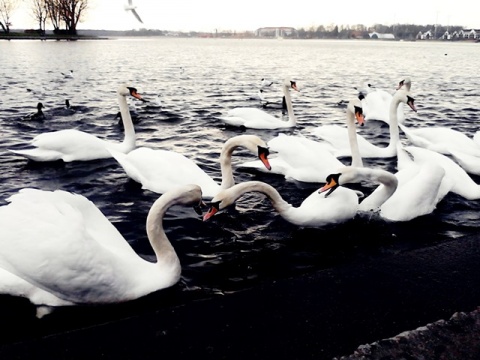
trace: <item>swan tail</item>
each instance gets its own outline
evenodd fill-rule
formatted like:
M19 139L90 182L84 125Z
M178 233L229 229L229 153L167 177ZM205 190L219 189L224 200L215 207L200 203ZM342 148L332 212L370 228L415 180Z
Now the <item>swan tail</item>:
M38 149L17 150L13 150L9 149L8 151L17 155L22 156L30 160L40 162L46 162L53 161L62 160L62 155L57 152L57 151Z

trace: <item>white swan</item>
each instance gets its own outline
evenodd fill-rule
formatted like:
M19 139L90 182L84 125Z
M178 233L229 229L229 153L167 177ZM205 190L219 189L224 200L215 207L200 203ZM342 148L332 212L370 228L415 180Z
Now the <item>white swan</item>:
M379 158L392 157L396 156L397 148L399 141L399 133L397 117L397 108L403 103L407 104L412 110L416 112L416 108L414 102L414 98L410 96L410 92L406 88L402 88L395 93L390 104L390 116L389 131L390 139L387 147L380 147L373 144L360 135L357 134L358 144L362 158ZM347 130L343 127L336 125L323 125L313 129L312 134L330 143L336 150L335 155L338 157L351 156L351 150L348 141Z
M100 304L125 302L174 285L180 279L181 267L179 259L163 228L163 216L171 206L178 204L187 205L203 205L201 198L201 189L196 185L188 185L173 189L156 200L149 211L146 222L147 235L156 257L156 262L147 261L138 255L118 231L92 202L82 196L59 190L53 191L45 191L34 189L24 189L7 199L10 203L0 208L0 287L3 293L26 297L35 305L44 308L39 317L58 306L85 304Z
M275 209L283 219L297 226L317 228L333 224L338 224L350 220L355 216L358 204L358 197L357 192L346 188L342 188L332 196L326 196L315 191L304 200L299 207L295 207L284 200L276 189L270 185L260 181L249 181L237 184L228 189L222 190L212 199L210 208L204 216L204 222L220 211L234 204L237 199L247 192L258 192L267 196Z
M398 153L398 165L399 171L395 174L378 169L374 169L347 167L335 174L329 175L328 182L322 190L331 189L335 190L338 186L349 183L359 183L363 181L373 181L381 183L371 194L361 201L358 207L358 212L367 212L376 211L382 218L392 221L408 221L420 216L429 214L435 210L437 204L451 188L448 181L444 184L445 171L442 167L435 163L416 164L399 144Z
M253 135L240 135L228 139L223 146L219 158L222 178L221 184L219 184L193 161L181 154L173 151L140 147L126 154L111 150L112 155L123 168L127 175L132 179L141 184L143 189L147 189L161 194L180 184L186 184L193 183L201 186L204 199L210 199L222 189L227 188L235 184L232 171L232 155L234 150L243 146L259 158L266 169L271 169L268 158L269 151L266 143L257 136Z
M377 209L394 194L398 186L398 180L395 175L385 170L381 169L347 166L340 169L337 173L333 173L327 176L326 183L318 192L321 193L328 191L325 196L329 196L339 189L343 189L342 185L352 183L358 183L363 181L379 183L382 184L374 195L373 193L362 201L363 207L368 206L369 209ZM357 211L362 210L358 203L355 209Z
M302 136L286 135L281 133L269 141L268 144L270 150L277 153L276 157L270 158L271 172L277 174L283 174L286 179L293 179L304 182L323 182L327 176L341 167L346 166L337 157L333 155L334 149L330 144L309 139ZM363 162L358 147L355 120L363 127L364 121L362 110L362 104L359 98L355 97L348 103L346 114L348 137L352 155L352 166L363 167ZM265 171L261 163L257 160L240 164L239 167L255 169L261 171Z
M290 128L296 126L296 118L293 109L290 92L290 88L299 91L295 81L292 81L291 78L286 78L282 85L288 116L288 121L286 121L281 118L276 117L268 113L261 109L246 107L239 107L229 110L226 116L219 117L219 119L228 125L248 128L261 129L267 129Z
M381 89L376 89L372 84L365 82L357 89L359 93L364 95L364 99L362 100L364 113L366 121L371 120L376 120L386 122L388 125L390 122L390 107L393 97L391 93ZM398 107L397 112L397 122L400 124L404 123L405 117L403 107Z
M145 101L134 87L120 86L117 91L117 96L124 126L124 141L116 143L105 140L88 133L74 129L70 129L51 132L41 134L35 137L31 143L34 148L22 150L8 150L14 153L25 157L33 161L44 162L62 160L65 162L78 161L84 161L108 158L112 157L108 150L111 149L124 153L128 152L135 148L136 139L134 128L128 107L126 96L130 95L140 100Z

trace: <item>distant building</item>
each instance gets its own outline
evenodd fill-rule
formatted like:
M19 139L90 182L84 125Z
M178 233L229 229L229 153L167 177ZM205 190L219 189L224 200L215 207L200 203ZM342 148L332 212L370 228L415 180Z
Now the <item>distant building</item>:
M371 40L372 39L377 39L390 40L394 40L395 38L394 34L390 33L383 33L373 32L368 34Z
M449 40L480 40L480 29L463 29L459 31L453 31L451 34L447 29L443 34L438 37L438 39ZM435 37L431 30L422 33L421 31L417 34L416 38L422 40L428 40L435 39Z
M463 29L459 31L459 37L463 39L480 39L480 29Z
M296 29L292 27L262 27L264 28L260 28L255 31L255 37L277 38L288 38L297 37L298 34Z
M420 40L427 40L434 39L434 37L431 30L429 30L425 32L420 31L419 33L418 33L416 38Z

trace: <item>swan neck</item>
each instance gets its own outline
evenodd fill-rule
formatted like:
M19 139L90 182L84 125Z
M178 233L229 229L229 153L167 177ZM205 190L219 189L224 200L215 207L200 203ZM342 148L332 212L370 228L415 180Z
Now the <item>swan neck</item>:
M157 263L174 265L180 262L173 247L165 233L163 225L163 218L169 207L175 204L175 198L166 193L156 200L149 211L146 222L146 229L148 238L157 259Z
M400 139L398 123L398 109L401 103L401 98L394 96L392 99L389 111L389 130L390 140L389 147L396 147Z
M363 167L363 161L360 152L355 124L355 119L354 115L351 111L347 111L347 126L349 142L352 156L352 161L351 166L358 167Z
M296 124L296 117L295 117L292 103L290 91L289 87L285 86L283 87L283 91L285 98L285 103L287 108L287 112L289 120L290 123L295 124Z
M232 157L233 151L241 145L235 137L226 141L222 148L220 156L221 178L221 188L226 189L231 187L236 183L233 176L232 163Z
M355 169L354 180L349 182L369 181L381 184L376 190L361 202L360 208L363 210L370 210L378 208L390 198L396 190L398 186L398 179L394 174L382 169L362 168L364 169Z
M287 202L282 198L280 194L275 188L270 185L260 181L249 181L236 185L238 188L238 197L247 192L257 192L266 195L269 199L271 203L274 208L281 216L285 218L287 209L291 208L293 206Z
M128 106L126 96L118 94L117 96L120 109L121 117L124 128L124 138L123 142L129 149L133 149L135 146L135 132L133 123Z

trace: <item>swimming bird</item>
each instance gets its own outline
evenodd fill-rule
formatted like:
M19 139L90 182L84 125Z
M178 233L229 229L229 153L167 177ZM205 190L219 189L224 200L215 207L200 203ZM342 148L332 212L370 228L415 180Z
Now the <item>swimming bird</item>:
M282 118L276 117L268 113L261 109L248 107L239 107L229 110L225 116L218 117L219 119L228 125L248 128L261 129L267 129L290 128L296 126L296 118L294 114L292 102L291 100L290 89L297 91L299 90L295 81L294 81L289 77L284 79L282 86L283 93L284 93L288 116L288 121L283 120Z
M156 259L150 262L139 256L115 227L92 202L83 196L60 190L46 191L30 188L23 189L6 200L10 203L0 208L0 293L28 298L37 307L37 316L41 317L59 306L120 303L136 299L156 291L170 287L177 283L181 274L181 265L178 257L164 230L163 218L172 205L194 206L199 215L198 206L203 205L200 186L194 185L184 185L173 189L159 197L151 207L146 220L146 232Z
M137 6L134 6L132 2L132 0L128 0L128 4L124 6L126 11L131 11L132 13L140 23L144 23L143 22L138 14L136 10Z
M326 192L325 196L330 196L335 191L342 187L341 185L353 183L358 183L364 181L383 184L374 196L371 195L362 201L368 203L369 209L374 209L379 207L392 196L396 190L398 185L398 180L395 175L383 169L360 167L347 166L342 168L337 172L329 175L326 180L326 184L318 190L318 193L322 193ZM362 208L357 206L356 211Z
M380 170L363 170L353 167L346 167L328 177L324 190L337 188L338 186L350 183L357 183L374 180L380 184L375 190L361 201L358 207L358 212L378 212L379 216L389 221L407 221L433 212L439 202L450 189L443 186L445 172L442 167L434 163L418 164L411 160L405 150L399 145L398 154L398 172L394 174Z
M42 102L38 102L36 108L37 106L37 110L35 113L28 115L24 117L24 120L32 120L34 121L45 120L45 115L42 110L44 107L43 103Z
M406 88L402 88L395 93L390 104L390 112L389 133L390 137L388 146L384 147L377 146L358 134L357 136L358 144L362 158L379 158L392 157L396 156L397 146L400 140L397 117L397 109L402 104L407 104L413 111L417 111L414 103L414 99L411 95L410 91ZM346 133L347 129L337 125L321 125L312 130L312 134L331 144L336 150L334 155L338 157L351 156L351 149L348 142L348 137Z
M393 98L392 94L382 89L378 89L366 80L360 87L356 88L364 97L362 101L363 105L363 110L366 121L371 120L383 121L389 124L390 120L390 105ZM400 124L404 123L405 117L403 107L397 107L397 122Z
M244 193L255 192L266 195L274 208L283 219L293 224L301 227L318 228L329 225L342 223L351 219L355 216L358 205L358 193L350 189L342 188L330 196L326 196L315 191L305 199L303 201L300 206L296 207L287 202L273 186L261 181L247 181L235 185L227 189L222 190L211 200L211 204L209 210L203 217L204 221L208 220L220 211L229 207L234 204Z
M69 72L65 73L61 72L61 73L64 77L65 78L71 78L75 77L73 75L73 70L69 70Z
M134 128L128 107L126 97L130 95L137 99L144 101L136 88L123 85L117 89L117 97L121 113L124 126L124 138L122 142L112 142L99 138L94 135L74 129L68 129L45 133L38 135L32 140L31 144L34 148L21 150L8 150L12 153L23 156L33 161L44 162L61 160L65 162L78 161L86 161L99 159L110 158L111 155L108 149L113 149L120 152L126 153L134 149L136 144L136 140Z
M286 179L292 179L304 182L323 182L328 175L346 165L333 154L335 150L330 144L325 142L312 140L300 135L288 135L281 133L267 142L271 152L275 156L269 159L271 167L271 173L284 175ZM346 117L349 143L351 149L352 159L351 166L363 167L362 158L358 147L355 121L363 127L364 121L362 110L362 102L357 96L349 101L346 111ZM255 169L263 172L266 170L258 160L241 163L239 167Z
M269 151L266 143L255 135L239 135L229 139L223 144L219 159L221 174L221 185L192 160L174 151L141 147L131 151L127 154L111 150L111 154L123 168L128 177L141 184L142 188L161 194L180 184L193 183L201 186L204 199L210 199L222 189L233 186L235 182L232 171L232 154L238 148L242 147L247 149L258 157L267 170L271 168L268 158Z
M270 81L265 78L262 78L261 81L261 89L265 88L266 87L270 87L273 83L273 81Z

